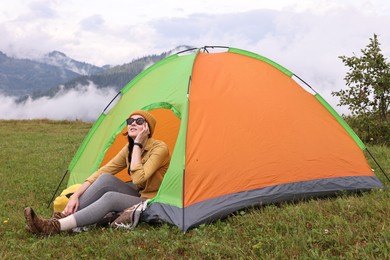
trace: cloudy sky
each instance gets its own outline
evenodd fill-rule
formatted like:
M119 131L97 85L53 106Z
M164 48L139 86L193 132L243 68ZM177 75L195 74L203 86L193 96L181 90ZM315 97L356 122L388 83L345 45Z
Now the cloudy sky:
M386 57L390 57L390 0L266 0L206 0L187 1L171 0L144 0L140 1L118 0L105 1L101 0L14 0L0 2L0 50L10 56L33 58L53 50L58 50L75 59L101 66L107 64L115 65L125 63L148 54L158 54L184 44L199 47L207 45L224 45L249 50L265 56L287 68L305 80L334 106L339 101L329 95L331 91L338 90L345 86L343 79L347 70L337 56L343 55L350 56L354 53L360 55L360 50L366 46L374 33L379 35L382 51ZM23 114L24 107L19 106L19 114ZM1 107L0 116L7 108ZM90 88L95 96L97 91ZM336 108L341 113L345 112L340 108ZM8 98L7 102L14 102Z

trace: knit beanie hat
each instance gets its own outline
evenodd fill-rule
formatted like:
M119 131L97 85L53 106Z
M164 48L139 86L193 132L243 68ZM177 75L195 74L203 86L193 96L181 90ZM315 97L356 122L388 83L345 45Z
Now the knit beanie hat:
M147 122L149 126L150 133L149 137L152 137L156 125L156 121L154 117L148 112L143 110L135 110L137 111L133 111L130 115L129 118L134 115L139 115L143 117Z

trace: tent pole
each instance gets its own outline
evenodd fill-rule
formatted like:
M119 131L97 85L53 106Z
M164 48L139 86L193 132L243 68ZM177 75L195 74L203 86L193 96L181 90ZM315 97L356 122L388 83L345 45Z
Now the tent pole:
M380 169L389 182L390 182L390 179L389 178L383 169L372 154L371 153L367 147L366 149L367 151L376 164Z
M105 108L103 111L103 114L107 109L118 96L119 94L120 96L121 92L120 90L115 96L109 103Z
M314 89L306 82L301 78L295 74L292 75L294 76L298 79L313 91L317 94L319 93Z
M60 182L57 187L57 188L53 194L52 198L51 199L48 204L47 208L49 208L54 199L54 198L56 195L56 194L58 191L64 179L68 172L68 170L66 170Z

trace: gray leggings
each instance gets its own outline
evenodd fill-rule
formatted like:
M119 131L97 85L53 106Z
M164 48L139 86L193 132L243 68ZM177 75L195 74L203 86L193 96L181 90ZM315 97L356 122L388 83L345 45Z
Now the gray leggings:
M120 212L128 208L145 200L146 199L140 198L139 192L130 184L124 182L112 175L108 174L103 174L85 191L79 199L79 206L78 210L74 215L78 227L81 227L97 223L109 212Z

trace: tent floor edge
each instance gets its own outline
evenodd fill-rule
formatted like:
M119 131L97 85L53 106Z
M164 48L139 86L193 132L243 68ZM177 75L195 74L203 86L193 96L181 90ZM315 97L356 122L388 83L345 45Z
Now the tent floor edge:
M209 223L225 217L234 212L246 208L253 207L257 207L284 202L294 202L318 198L331 197L346 193L354 193L384 188L383 185L376 176L354 176L350 177L331 178L284 184L231 194L211 199L194 204L185 208L187 218L184 225L182 217L182 208L159 202L153 203L143 212L142 219L147 222L166 222L170 224L178 226L185 233L190 229L205 223Z

